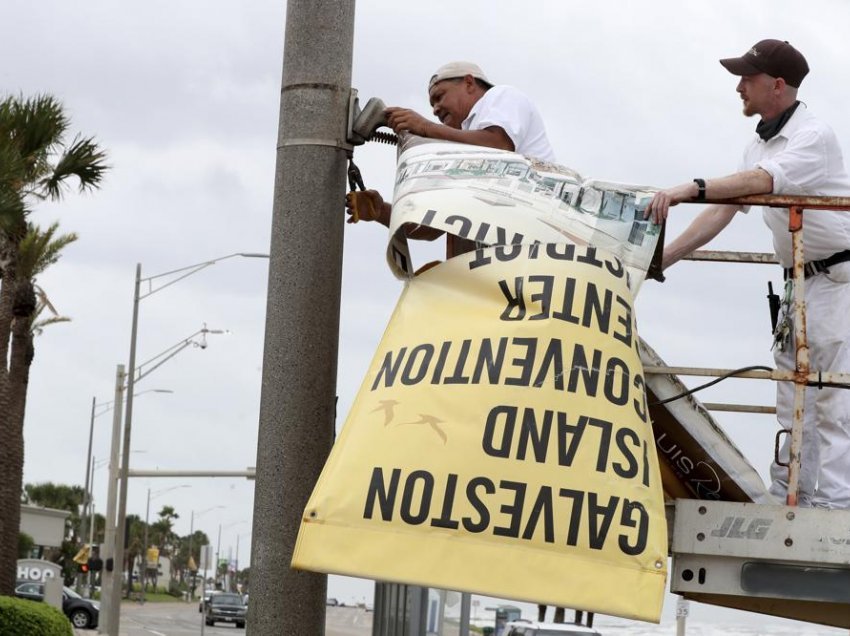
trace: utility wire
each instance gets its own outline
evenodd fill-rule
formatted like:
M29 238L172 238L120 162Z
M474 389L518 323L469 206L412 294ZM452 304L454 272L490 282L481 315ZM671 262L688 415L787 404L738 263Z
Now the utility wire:
M755 365L736 369L718 377L713 380L701 385L685 391L675 396L651 403L650 406L656 406L666 404L682 398L712 386L723 380L730 378L749 371L761 370L770 372L774 369L765 366Z

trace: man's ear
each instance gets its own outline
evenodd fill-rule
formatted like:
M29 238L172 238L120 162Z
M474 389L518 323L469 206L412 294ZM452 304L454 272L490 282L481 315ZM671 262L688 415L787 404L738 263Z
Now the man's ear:
M467 92L472 92L477 86L475 79L471 74L469 74L463 77L464 86Z

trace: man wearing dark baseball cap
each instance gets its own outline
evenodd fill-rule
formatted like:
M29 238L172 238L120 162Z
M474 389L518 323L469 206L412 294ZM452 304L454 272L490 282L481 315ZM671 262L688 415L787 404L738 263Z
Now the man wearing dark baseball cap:
M657 193L645 212L658 224L668 217L669 208L683 201L720 200L755 194L776 194L826 196L850 196L850 178L844 166L841 148L832 129L797 100L797 91L810 69L804 56L787 41L766 38L739 57L720 59L720 63L732 74L740 77L737 87L745 116L761 116L736 173L720 178L700 178ZM804 287L807 337L812 368L821 371L850 372L850 212L817 212L806 215L803 235L806 281ZM798 505L850 509L850 391L834 388L811 389L806 401ZM738 212L749 208L734 204L712 204L706 207L682 234L665 248L663 267L667 267L713 239ZM763 217L773 236L774 251L789 281L793 260L788 208L763 208ZM785 311L774 335L774 353L777 369L795 370L795 356L793 315ZM778 457L783 463L772 463L770 492L783 502L788 500L788 468L790 435L786 435ZM795 388L791 382L777 382L777 414L779 425L788 432L791 428Z
M791 87L798 88L809 71L809 67L803 55L787 42L773 39L761 40L740 57L721 59L720 63L731 73L739 76L754 75L764 73L775 78L782 78Z

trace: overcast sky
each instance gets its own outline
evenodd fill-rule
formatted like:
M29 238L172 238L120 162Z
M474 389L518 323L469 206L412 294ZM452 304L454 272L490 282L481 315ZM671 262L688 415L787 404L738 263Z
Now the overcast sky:
M54 220L81 237L39 282L59 311L74 321L51 327L36 342L26 421L25 480L83 484L91 399L112 400L116 365L128 361L134 266L141 261L145 277L236 252L268 252L285 16L284 0L223 1L6 0L0 28L0 85L7 93L51 93L64 102L75 131L98 137L113 167L99 192L40 207L34 218L45 225ZM594 1L433 1L421 3L362 0L357 3L353 80L363 102L371 96L428 113L426 81L436 67L453 59L477 60L494 82L518 86L538 104L560 162L589 177L658 186L733 172L756 123L743 117L733 78L716 61L741 54L762 37L786 38L806 55L812 70L800 89L801 100L833 126L845 149L850 148L848 64L846 38L850 4L836 0ZM231 334L210 337L207 349L188 348L138 384L137 389L169 389L173 394L148 393L135 401L132 467L239 470L255 464L268 260L233 257L142 301L137 362L149 359L207 324ZM771 363L766 281L781 281L776 267L681 264L669 271L667 283L647 282L637 300L639 333L671 364L730 368ZM346 228L339 374L340 426L402 287L387 271L384 259L386 230L360 223ZM221 554L238 549L243 565L250 551L252 483L245 480L136 479L130 482L128 511L144 517L147 489L152 488L151 517L166 503L178 510L177 532L188 533L191 513L222 505L197 517L195 525L216 542L221 525ZM717 415L718 419L764 477L772 451L774 424L770 417ZM355 154L367 185L390 195L394 175L395 149L371 143ZM769 233L756 212L736 219L715 247L769 252ZM705 400L773 402L773 387L739 379L703 395ZM111 414L95 419L94 456L108 456ZM369 589L331 576L330 593L345 600ZM675 236L698 209L693 205L674 209L667 236ZM106 466L95 471L95 503L100 512L106 507ZM157 490L192 484L157 496Z

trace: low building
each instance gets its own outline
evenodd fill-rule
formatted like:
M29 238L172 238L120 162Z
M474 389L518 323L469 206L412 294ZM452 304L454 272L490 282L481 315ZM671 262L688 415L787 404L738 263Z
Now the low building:
M34 540L33 554L27 555L36 558L41 558L45 548L57 548L61 546L66 534L66 522L71 513L66 511L35 506L25 504L21 504L20 532L28 535Z

